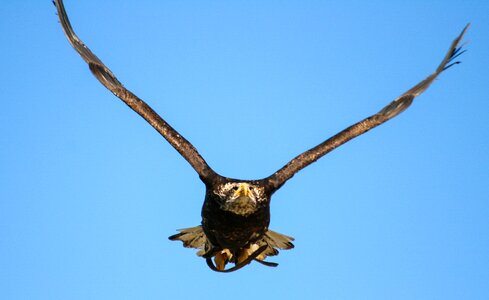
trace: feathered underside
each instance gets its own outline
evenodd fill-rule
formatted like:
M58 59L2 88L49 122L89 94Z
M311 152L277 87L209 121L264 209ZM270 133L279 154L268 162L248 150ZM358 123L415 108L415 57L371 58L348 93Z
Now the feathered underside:
M236 253L229 249L216 249L208 240L203 230L202 226L197 226L189 228L179 229L180 233L170 236L169 239L174 241L179 240L183 242L183 246L189 248L194 248L199 249L196 255L206 258L209 264L210 259L214 258L215 265L209 265L213 270L223 272L230 272L241 268L254 260L259 262L268 266L276 266L277 264L264 261L269 256L274 256L279 254L279 249L286 250L294 248L293 242L294 238L269 230L258 240L250 243L241 249ZM234 263L235 267L225 270L226 263Z
M354 124L314 147L300 154L290 161L280 169L270 176L264 179L265 184L270 187L270 190L277 190L288 180L298 172L316 161L320 158L349 141L384 123L400 114L404 111L412 104L413 100L427 90L428 88L441 73L453 66L460 63L457 58L466 51L460 43L470 25L468 23L453 41L443 59L433 73L391 102L375 114L360 121Z

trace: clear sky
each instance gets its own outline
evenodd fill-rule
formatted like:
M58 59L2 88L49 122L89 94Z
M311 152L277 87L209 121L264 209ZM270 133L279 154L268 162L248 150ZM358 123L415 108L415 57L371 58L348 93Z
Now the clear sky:
M225 176L255 180L269 175L296 155L359 120L375 112L433 71L465 24L473 22L466 38L468 52L461 57L463 63L448 70L405 113L339 148L295 176L273 196L271 229L296 237L296 248L269 259L280 264L276 269L254 263L233 274L214 274L193 251L167 239L176 229L198 225L205 188L193 170L159 134L96 81L64 37L51 1L3 1L0 16L2 68L0 74L0 299L231 299L443 299L489 299L489 1L204 1L65 1L66 8L76 32L128 88L145 100L196 147L214 169Z

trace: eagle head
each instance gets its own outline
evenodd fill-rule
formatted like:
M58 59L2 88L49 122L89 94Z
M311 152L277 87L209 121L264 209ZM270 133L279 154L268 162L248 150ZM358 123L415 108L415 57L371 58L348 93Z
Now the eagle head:
M228 182L218 187L215 193L219 198L220 208L225 211L231 212L238 215L245 216L253 214L267 199L265 195L265 191L263 187L245 182Z

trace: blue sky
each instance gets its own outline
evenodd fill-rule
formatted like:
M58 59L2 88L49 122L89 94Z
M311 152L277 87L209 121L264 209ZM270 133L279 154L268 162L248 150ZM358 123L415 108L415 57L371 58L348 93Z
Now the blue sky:
M339 148L295 176L273 197L271 229L296 237L296 248L271 259L281 264L275 270L255 263L233 274L214 274L194 252L166 239L178 228L198 225L205 188L189 165L147 124L98 83L66 41L50 1L10 1L2 4L0 23L2 70L0 125L0 299L224 299L298 299L489 299L489 102L487 97L489 84L489 4L485 1L344 1L340 3L320 1L65 1L66 8L76 32L128 88L145 100L196 147L214 169L225 176L248 179L266 177L296 155L359 120L375 112L433 71L466 22L473 22L466 37L468 51L460 58L464 62L445 73L405 113Z

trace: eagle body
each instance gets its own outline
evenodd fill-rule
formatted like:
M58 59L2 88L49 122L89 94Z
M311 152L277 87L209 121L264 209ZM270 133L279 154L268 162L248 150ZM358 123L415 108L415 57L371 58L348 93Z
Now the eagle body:
M207 259L209 266L218 271L224 271L227 263L234 263L235 267L225 271L240 269L252 260L256 260L267 265L275 265L263 260L268 256L278 255L278 249L290 249L294 247L292 242L294 238L268 230L270 220L270 205L271 193L267 191L266 185L259 181L241 181L222 177L218 177L215 182L206 185L206 194L202 210L202 222L200 226L190 228L180 229L180 233L169 237L170 240L181 240L185 247L197 248L201 250L197 254ZM215 265L210 263L213 256Z
M218 250L229 249L234 255L240 249L262 237L267 230L270 222L270 197L268 197L258 203L257 207L248 213L239 214L235 212L223 210L224 203L225 199L223 199L218 195L216 187L207 188L205 200L202 209L202 224L203 230L212 245Z

